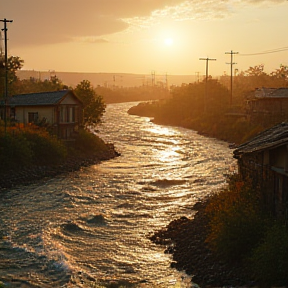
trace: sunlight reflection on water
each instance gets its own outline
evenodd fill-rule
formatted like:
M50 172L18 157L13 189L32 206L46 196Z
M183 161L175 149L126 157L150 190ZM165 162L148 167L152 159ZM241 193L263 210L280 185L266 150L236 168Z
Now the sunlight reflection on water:
M121 156L94 166L86 167L79 171L32 185L11 190L6 193L0 205L1 217L0 229L5 237L0 242L0 257L8 261L0 263L0 278L7 282L7 274L20 282L37 283L41 287L75 287L91 287L91 283L102 280L110 282L122 280L139 283L140 287L190 287L190 277L169 267L172 257L164 253L164 247L154 245L147 237L153 232L166 226L171 220L184 216L192 217L194 212L191 207L206 195L214 192L225 185L225 176L236 164L226 143L201 136L190 130L174 127L166 127L154 124L147 119L134 116L129 116L126 112L132 103L108 105L104 124L99 128L101 137L114 144Z

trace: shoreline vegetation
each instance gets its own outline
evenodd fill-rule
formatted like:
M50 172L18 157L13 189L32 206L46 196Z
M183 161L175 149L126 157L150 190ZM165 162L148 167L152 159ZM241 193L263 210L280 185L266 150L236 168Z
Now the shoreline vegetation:
M172 254L173 260L171 266L185 271L192 276L192 281L203 287L252 286L266 287L277 286L288 286L288 235L286 222L276 221L262 209L257 188L239 178L239 174L227 179L227 187L215 194L210 195L194 206L195 216L191 219L184 217L173 221L166 227L150 236L152 242L165 246L166 252ZM280 69L268 75L263 71L264 65L258 65L240 73L235 79L233 105L227 83L223 85L210 77L202 82L184 84L180 87L172 87L170 92L162 86L157 89L144 87L114 91L100 87L97 92L86 79L78 84L74 91L84 104L85 119L94 123L99 122L105 110L104 97L106 102L134 100L163 98L163 100L140 104L130 109L129 114L154 118L153 122L157 124L179 126L196 131L200 134L236 144L241 144L268 127L263 126L265 121L251 124L240 115L245 115L245 101L250 92L257 87L287 87L287 66L280 65ZM78 170L82 167L119 156L113 145L105 142L97 136L82 129L72 145L65 144L49 134L46 130L39 127L28 127L24 129L14 126L5 131L2 124L0 131L0 191L24 184L31 184L40 179L50 178L63 173ZM17 57L9 57L9 90L11 94L47 91L55 91L68 88L55 76L43 81L32 78L28 80L19 80L16 75L16 71L22 68L24 61ZM268 121L270 126L275 123Z
M47 178L52 178L58 175L78 170L83 167L99 163L102 161L111 159L120 155L119 154L112 143L106 143L96 135L88 131L81 129L75 140L72 144L68 142L66 143L49 134L43 127L31 126L27 128L15 129L9 129L6 133L0 130L0 148L1 152L0 167L1 178L0 179L0 190L10 189L16 186L33 184L37 181Z
M181 112L181 108L178 108L180 115L176 117L170 116L169 111L173 109L173 104L166 100L158 100L160 101L141 102L137 105L130 108L127 112L131 115L134 115L142 117L149 117L153 123L160 125L166 125L187 128L195 131L201 135L222 140L235 145L238 145L248 140L266 128L261 125L249 123L242 118L238 118L226 116L224 111L221 112L214 115L207 113L203 117L198 116L195 118L189 117L185 117L185 113ZM185 105L182 110L186 109Z
M154 243L166 247L164 253L171 254L172 258L171 267L181 271L185 271L188 275L192 276L192 281L201 287L223 287L227 286L231 287L242 287L253 286L253 281L248 280L245 269L238 263L230 263L225 261L211 250L206 240L209 233L209 219L205 211L210 202L209 196L200 202L198 202L190 209L197 211L191 220L184 216L178 219L172 221L164 228L154 233L149 239Z
M150 236L150 240L165 247L165 253L171 254L173 260L171 266L192 276L192 281L201 287L279 287L288 287L288 232L286 219L276 219L263 207L260 188L252 186L252 181L242 179L238 173L227 177L227 185L215 193L208 196L192 208L196 213L193 218L189 219L185 217L173 220L164 228ZM267 128L259 123L250 123L244 119L226 116L227 110L223 109L215 104L211 106L210 112L203 110L199 113L199 107L186 90L196 88L192 85L176 89L169 100L141 103L129 109L128 114L151 118L155 124L176 126L191 129L203 135L231 143L231 148L249 140L255 135ZM273 127L273 122L268 124Z

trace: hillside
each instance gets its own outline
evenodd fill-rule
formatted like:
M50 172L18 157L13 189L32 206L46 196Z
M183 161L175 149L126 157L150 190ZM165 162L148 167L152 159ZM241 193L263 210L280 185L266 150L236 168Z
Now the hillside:
M69 72L60 72L52 70L48 71L24 70L17 71L17 76L21 79L28 79L31 77L42 80L42 81L56 75L64 84L69 86L74 87L78 84L83 80L89 80L94 87L97 87L98 85L111 88L112 87L132 87L146 85L152 85L152 74L139 74L117 73L91 73ZM169 86L174 85L178 86L184 83L195 82L195 75L169 75L168 73L167 78L165 73L161 75L156 73L154 82L156 84L160 82L166 85L166 80L167 79Z

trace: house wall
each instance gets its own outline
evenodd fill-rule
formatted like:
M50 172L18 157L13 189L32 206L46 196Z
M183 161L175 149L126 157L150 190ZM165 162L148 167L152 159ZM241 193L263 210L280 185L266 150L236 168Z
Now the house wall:
M72 94L68 94L61 100L60 105L79 105L79 102Z
M267 125L271 126L271 124L275 124L287 120L288 116L288 98L270 98L265 98L255 99L248 102L249 107L248 110L249 117L251 122L255 123L259 123L265 126Z
M273 149L254 153L248 153L243 155L238 160L239 171L243 178L247 178L251 179L254 187L258 187L260 190L260 194L262 198L263 204L273 215L280 217L285 216L288 211L288 172L287 174L288 166L288 152L287 145L283 143L283 145Z
M46 119L49 124L55 124L56 122L55 114L54 109L56 108L52 107L30 106L24 106L22 107L16 107L15 109L15 113L16 121L17 121L26 125L27 124L29 123L28 118L29 113L38 113L38 119L40 120L44 118L46 118Z
M286 168L287 168L287 157L288 157L286 145L285 146L281 146L277 148L270 151L270 165L273 166L283 169L283 173Z

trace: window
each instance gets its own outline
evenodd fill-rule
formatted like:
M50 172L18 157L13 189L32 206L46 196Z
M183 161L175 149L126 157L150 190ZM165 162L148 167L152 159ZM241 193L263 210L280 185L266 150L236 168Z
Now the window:
M70 108L71 112L70 111L71 118L71 122L75 122L75 107L72 107Z
M38 119L38 112L28 112L28 123L33 123L37 121Z
M61 123L65 122L66 109L64 108L67 108L62 106L60 109L60 121Z
M60 122L63 123L74 123L76 118L76 114L75 107L71 106L62 106L60 110Z

